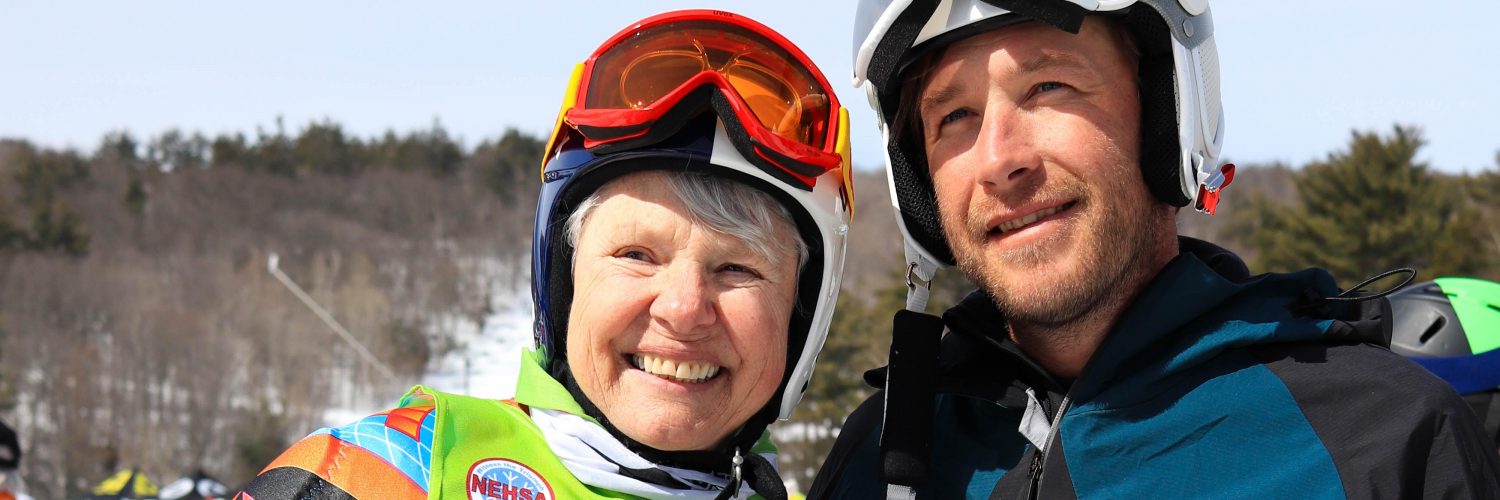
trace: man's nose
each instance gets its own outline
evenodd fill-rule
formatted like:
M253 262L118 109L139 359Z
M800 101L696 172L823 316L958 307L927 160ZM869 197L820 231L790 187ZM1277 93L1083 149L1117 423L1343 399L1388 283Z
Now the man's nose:
M707 272L692 264L681 262L669 266L658 277L658 291L649 311L653 320L665 328L666 333L685 341L700 339L708 333L708 327L715 323L717 314L710 279Z
M1035 143L1031 128L1023 110L1017 109L1014 103L998 100L988 105L975 146L978 163L978 181L987 193L998 194L1027 184L1041 172L1042 160Z

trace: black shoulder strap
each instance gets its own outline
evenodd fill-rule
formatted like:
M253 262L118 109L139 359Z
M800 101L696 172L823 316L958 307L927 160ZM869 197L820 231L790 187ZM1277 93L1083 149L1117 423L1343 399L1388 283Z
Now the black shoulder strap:
M937 363L943 323L939 317L902 309L895 314L888 372L886 379L883 424L879 443L883 478L887 484L904 486L907 493L926 482L931 456L933 401L937 376Z

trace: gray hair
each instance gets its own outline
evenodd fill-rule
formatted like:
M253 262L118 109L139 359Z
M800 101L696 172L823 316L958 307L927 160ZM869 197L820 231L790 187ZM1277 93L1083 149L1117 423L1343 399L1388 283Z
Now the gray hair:
M799 276L810 255L807 243L800 236L787 241L774 237L777 227L796 228L789 210L767 193L740 182L696 172L666 171L668 188L687 206L693 224L737 239L758 255L773 263L781 264L777 256L795 246ZM578 205L566 220L567 243L575 249L581 236L583 224L594 208L601 204L602 199L597 190Z

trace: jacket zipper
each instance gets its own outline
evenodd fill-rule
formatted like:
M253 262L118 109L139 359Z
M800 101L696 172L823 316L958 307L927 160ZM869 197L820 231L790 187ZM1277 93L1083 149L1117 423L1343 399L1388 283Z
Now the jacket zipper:
M1035 500L1039 493L1039 486L1045 474L1045 461L1047 450L1039 447L1034 455L1029 471L1030 481L1026 498ZM1055 441L1063 416L1069 408L1071 401L1071 391L1062 398L1051 424L1044 446L1049 447Z

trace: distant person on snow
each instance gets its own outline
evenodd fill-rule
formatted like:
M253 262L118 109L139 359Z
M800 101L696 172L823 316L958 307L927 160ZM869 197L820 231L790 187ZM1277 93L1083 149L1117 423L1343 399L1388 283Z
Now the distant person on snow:
M576 69L542 164L543 183L534 230L532 275L536 348L525 352L513 401L484 400L416 387L392 410L307 436L265 469L240 496L245 499L360 498L376 499L485 498L516 500L607 498L787 498L766 428L775 419L788 417L802 394L827 331L839 287L852 204L847 117L824 78L801 51L771 29L746 18L720 11L692 10L646 18L611 38Z
M30 496L25 493L25 488L18 471L22 455L18 437L15 431L3 422L0 422L0 500L31 500Z

